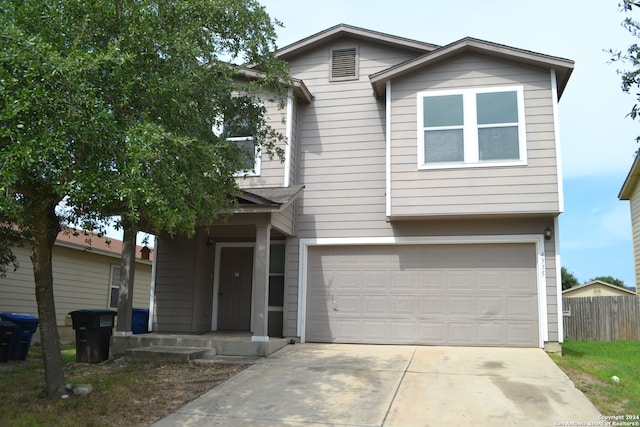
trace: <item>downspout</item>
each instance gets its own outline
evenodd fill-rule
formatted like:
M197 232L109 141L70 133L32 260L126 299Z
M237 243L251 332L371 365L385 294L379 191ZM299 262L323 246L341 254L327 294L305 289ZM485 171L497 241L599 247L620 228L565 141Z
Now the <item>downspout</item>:
M286 142L285 149L284 178L283 186L286 188L290 186L291 162L291 150L293 126L293 88L289 88L287 93L286 110L286 119L285 138Z
M563 180L562 167L561 144L559 124L558 94L556 72L552 68L551 73L552 108L554 120L554 131L555 143L557 175L558 186L559 208L560 213L564 212L564 197Z
M562 288L561 265L559 234L559 219L557 215L554 219L554 228L553 233L555 254L556 272L556 285L558 320L558 341L561 345L564 340L564 320L562 300Z
M556 164L557 172L559 213L564 212L564 196L561 149L561 143L559 124L558 93L556 71L552 68L550 72L551 82L552 107L554 122L554 130L556 157ZM554 219L553 235L555 248L556 274L556 286L558 314L558 342L562 344L564 337L562 299L562 288L561 263L559 237L559 219L557 215Z
M153 320L155 308L154 304L155 300L155 287L157 270L158 254L158 238L154 235L154 248L155 252L153 258L152 265L151 284L150 289L149 312L148 327L148 331L153 331Z
M385 103L386 113L385 122L386 127L385 144L385 154L386 158L385 161L386 165L385 176L385 183L386 189L385 193L386 201L386 216L388 219L391 215L391 82L389 79L386 83Z

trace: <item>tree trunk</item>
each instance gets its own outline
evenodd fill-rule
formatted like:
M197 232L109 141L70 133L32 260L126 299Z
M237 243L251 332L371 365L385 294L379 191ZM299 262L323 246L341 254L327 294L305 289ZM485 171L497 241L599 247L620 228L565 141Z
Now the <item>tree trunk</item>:
M59 220L55 212L55 204L51 203L34 209L34 215L33 228L34 236L31 259L33 264L35 283L35 292L38 309L40 334L43 354L46 390L48 398L58 397L65 393L65 383L59 336L57 326L53 287L53 277L52 254L53 246L60 229Z
M123 217L122 222L124 230L121 260L121 269L119 289L118 308L118 317L116 333L120 335L128 335L132 330L132 303L134 283L136 247L137 226Z

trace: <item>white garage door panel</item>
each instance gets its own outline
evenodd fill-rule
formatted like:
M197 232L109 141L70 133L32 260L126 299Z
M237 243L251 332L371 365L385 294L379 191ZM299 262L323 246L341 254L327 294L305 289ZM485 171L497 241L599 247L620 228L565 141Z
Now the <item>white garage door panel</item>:
M535 246L531 244L477 244L469 245L370 246L310 247L308 257L306 340L321 342L423 344L446 345L526 346L538 347L538 320Z

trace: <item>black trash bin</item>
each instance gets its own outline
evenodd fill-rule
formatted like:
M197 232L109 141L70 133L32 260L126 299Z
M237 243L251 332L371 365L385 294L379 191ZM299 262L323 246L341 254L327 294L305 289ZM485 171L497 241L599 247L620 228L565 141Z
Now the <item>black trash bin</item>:
M112 310L96 309L84 309L70 312L73 327L76 337L76 362L97 363L107 360L109 356L110 340L114 323L114 319L118 312Z
M9 356L15 335L18 325L13 322L4 320L0 320L0 362L8 362Z
M139 308L132 308L132 334L139 334L148 333L149 309Z
M33 335L37 329L39 323L39 319L33 315L21 313L0 313L0 319L12 322L17 325L15 333L9 354L9 360L26 360L30 347Z

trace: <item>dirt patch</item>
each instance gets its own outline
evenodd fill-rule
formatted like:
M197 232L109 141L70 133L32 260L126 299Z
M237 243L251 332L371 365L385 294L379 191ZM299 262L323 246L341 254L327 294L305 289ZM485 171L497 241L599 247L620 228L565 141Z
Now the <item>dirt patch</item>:
M611 399L608 392L612 385L601 380L593 375L568 366L558 365L561 369L570 379L579 390L583 392L592 403L604 414L620 414L627 413L624 406L626 401L616 401Z
M69 385L90 384L93 390L88 396L79 396L70 391L66 399L46 399L44 395L43 371L41 361L31 359L23 362L11 362L0 365L0 425L41 425L102 427L107 426L148 426L161 419L250 366L246 364L216 363L196 364L140 363L112 360L96 364L65 362L65 379Z
M132 378L131 384L115 393L111 392L108 397L113 410L108 410L100 417L101 425L116 426L147 426L161 419L250 366L237 364L210 364L204 365L182 364L159 364L151 365L147 363L139 366L131 372ZM100 396L92 395L92 400ZM118 369L111 367L107 369Z

